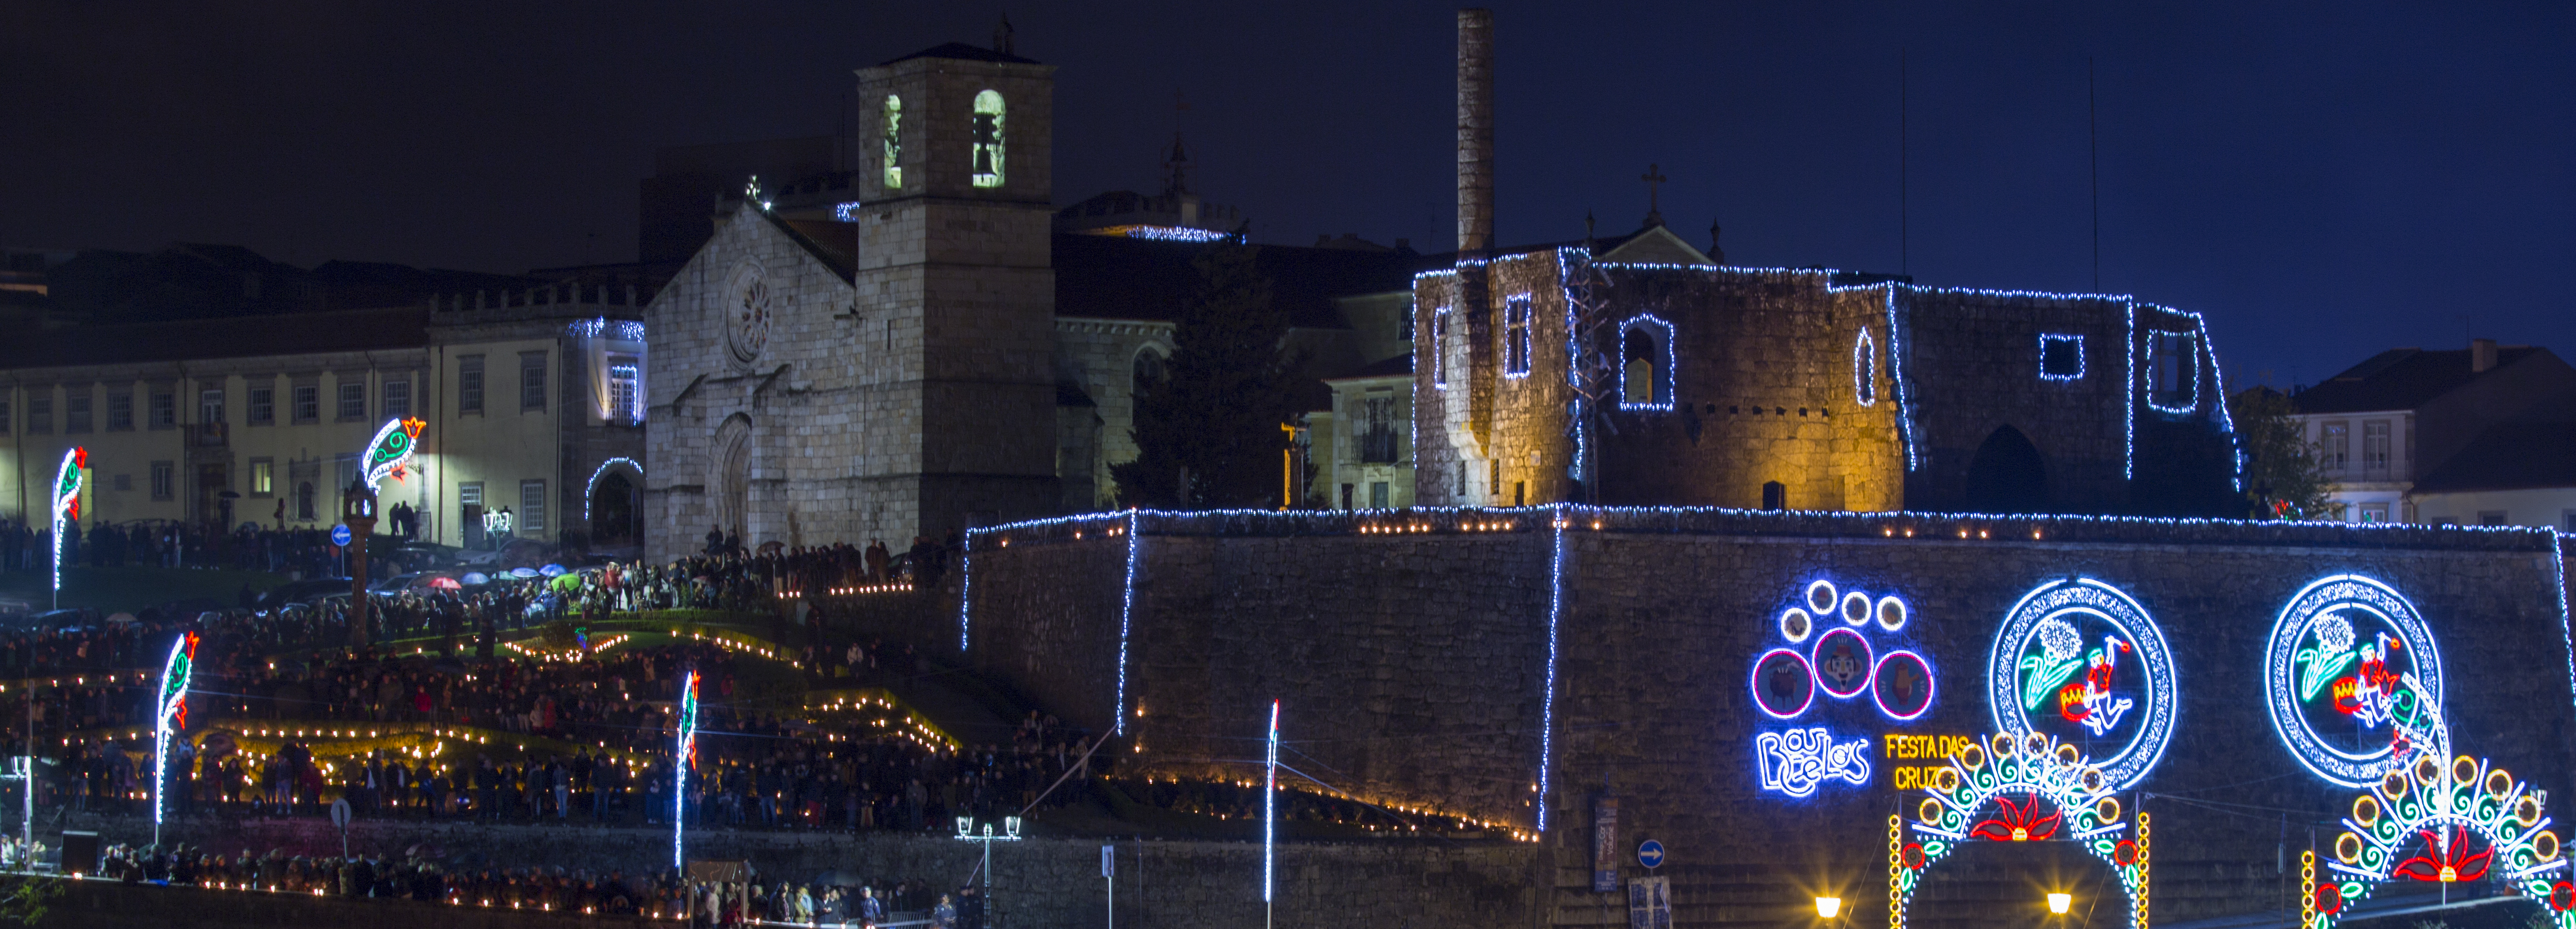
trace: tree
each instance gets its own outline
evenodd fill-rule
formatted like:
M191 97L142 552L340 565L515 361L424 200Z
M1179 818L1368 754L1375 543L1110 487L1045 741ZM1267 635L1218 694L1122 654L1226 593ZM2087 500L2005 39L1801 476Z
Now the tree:
M24 925L35 925L47 914L48 904L64 893L61 879L22 876L0 881L0 922L12 922Z
M1281 456L1290 436L1279 427L1295 416L1291 357L1286 353L1287 317L1272 299L1270 281L1257 269L1257 250L1237 239L1212 244L1192 261L1201 281L1176 320L1173 351L1160 382L1139 383L1131 434L1140 452L1136 459L1111 468L1120 501L1130 506L1196 508L1277 506Z
M2288 396L2267 387L2256 387L2236 394L2228 403L2245 458L2243 476L2250 517L2257 519L2313 520L2329 515L2331 483L2321 473L2313 446L2306 441L2302 425L2294 416L2296 409Z

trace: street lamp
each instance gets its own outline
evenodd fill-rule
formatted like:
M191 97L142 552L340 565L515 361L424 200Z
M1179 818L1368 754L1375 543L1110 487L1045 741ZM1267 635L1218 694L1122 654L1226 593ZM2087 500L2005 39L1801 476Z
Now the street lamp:
M1815 909L1819 919L1832 920L1838 916L1843 902L1841 898L1818 896L1814 900Z
M991 843L998 841L1020 841L1021 821L1017 816L1003 817L1003 834L995 835L993 824L984 822L978 834L972 816L955 817L956 839L983 843L983 861L981 870L983 886L982 895L986 916L985 925L992 925L991 915L995 906L991 890Z
M2067 915L2071 908L2071 895L2063 892L2051 892L2045 895L2050 913L2061 916Z

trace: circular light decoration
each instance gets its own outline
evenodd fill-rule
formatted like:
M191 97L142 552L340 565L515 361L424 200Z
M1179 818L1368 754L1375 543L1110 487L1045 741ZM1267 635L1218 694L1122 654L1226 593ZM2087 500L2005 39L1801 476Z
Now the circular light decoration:
M1851 628L1836 627L1817 636L1811 659L1816 686L1830 696L1840 699L1850 699L1870 688L1875 662L1873 651L1865 638Z
M1803 714L1812 703L1815 690L1815 676L1804 655L1792 649L1781 648L1768 651L1755 662L1750 684L1756 705L1767 715L1779 719L1793 719Z
M1934 677L1928 663L1918 653L1897 649L1878 659L1871 680L1873 698L1881 712L1896 721L1910 721L1920 718L1931 706L1934 690Z
M1841 608L1843 619L1847 624L1855 626L1865 626L1871 621L1872 607L1869 597L1865 594L1856 591L1848 593L1843 597Z
M1889 632L1901 631L1909 619L1909 613L1905 603L1892 595L1880 599L1876 606L1877 621L1881 628Z
M2264 690L2273 728L2294 757L2312 773L2342 786L2359 787L2377 783L2413 753L2397 750L2400 741L2438 741L2443 684L2438 650L2419 612L2407 599L2380 581L2353 575L2335 575L2312 583L2292 597L2276 619L2265 651Z
M1807 606L1811 612L1821 615L1830 615L1835 608L1837 597L1835 588L1831 582L1819 579L1810 584L1806 593Z
M2175 727L2176 693L2172 655L2159 629L2141 605L2119 589L2089 578L2047 582L2029 592L2008 612L1993 644L1988 667L1988 702L1997 730L2026 737L2036 734L2087 747L2113 789L2127 789L2138 783L2160 760Z
M1792 607L1783 612L1779 620L1779 626L1782 636L1792 643L1804 643L1813 630L1812 617L1802 609Z

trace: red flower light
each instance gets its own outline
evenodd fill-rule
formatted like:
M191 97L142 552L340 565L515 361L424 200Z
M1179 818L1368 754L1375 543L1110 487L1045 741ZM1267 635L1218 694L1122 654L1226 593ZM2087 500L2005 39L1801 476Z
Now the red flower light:
M1920 870L1926 865L1925 854L1922 846L1918 843L1908 843L1901 849L1901 861L1904 867L1910 870Z
M2009 798L1997 797L1996 802L2003 812L1998 817L1979 821L1970 831L1973 836L1998 841L2020 841L2043 840L2053 837L2060 823L2061 815L2053 809L2041 816L2042 798L2033 796L2017 807Z
M2315 892L2315 908L2321 913L2329 915L2339 914L2343 903L2342 895L2338 884L2327 883L2318 885Z
M2576 884L2561 880L2553 886L2549 899L2550 907L2561 912L2576 908Z
M2117 864L2122 867L2127 867L2135 865L2141 856L2136 844L2132 841L2123 840L2116 845L2114 851L2114 858Z
M2447 841L2434 831L2420 831L2427 844L2426 853L2402 861L2395 869L2395 873L2415 880L2447 883L2478 880L2487 872L2493 849L2483 849L2474 854L2467 854L2468 836L2464 827L2452 826Z

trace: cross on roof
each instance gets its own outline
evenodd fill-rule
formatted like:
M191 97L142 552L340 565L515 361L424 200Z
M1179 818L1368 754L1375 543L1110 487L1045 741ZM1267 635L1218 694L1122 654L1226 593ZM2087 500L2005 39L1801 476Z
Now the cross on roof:
M1646 183L1649 188L1650 209L1645 221L1646 226L1651 227L1665 225L1658 208L1657 185L1670 179L1661 174L1657 164L1650 163L1649 169L1640 179Z

